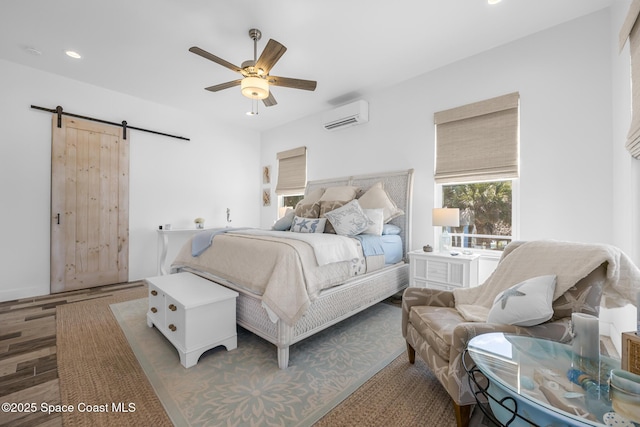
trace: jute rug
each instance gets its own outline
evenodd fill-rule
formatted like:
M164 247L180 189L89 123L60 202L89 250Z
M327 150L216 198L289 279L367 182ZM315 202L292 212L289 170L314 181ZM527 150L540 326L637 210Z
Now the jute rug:
M64 425L171 425L171 421L158 398L136 358L108 305L119 301L112 299L71 304L58 308L58 352L62 402L76 406L82 401L100 410L104 404L110 408L108 412L75 412L63 414ZM346 376L323 388L328 395L332 387L346 390L345 396L338 393L332 398L322 395L315 398L323 404L324 408L301 422L291 410L287 416L271 420L272 424L286 426L303 425L317 419L316 426L455 426L449 397L421 360L416 360L416 365L410 365L403 351L399 356L389 359L390 364L372 377L356 390L357 385L345 386ZM168 347L166 353L183 375L200 366L204 367L213 360L230 356L235 352L227 352L222 348L212 350L203 356L196 367L186 370L179 365L177 353L155 329L147 329L143 310L141 320L148 336L152 332ZM256 425L250 418L242 419L241 412L224 414L226 418L224 422L210 413L198 413L195 419L177 421L176 426L186 422L192 425ZM194 388L192 383L189 390L176 389L172 392L181 395L178 399L197 400L203 395L220 393L211 390ZM280 389L281 399L297 397L302 401L305 392L299 388L290 390L283 384ZM250 406L251 411L274 412L278 402L271 402L266 405ZM267 348L269 363L275 365L275 347L254 336ZM120 301L140 297L142 292L119 296ZM248 336L239 337L239 349L254 335L244 331ZM231 383L242 384L237 372L228 376ZM319 381L307 373L302 376L304 382ZM136 412L114 412L120 409L129 408L131 403ZM122 313L124 306L119 304L115 310ZM258 369L267 369L265 364L258 363ZM276 374L271 385L278 387ZM391 327L399 330L399 322ZM287 405L281 403L281 407L286 412ZM309 354L314 352L309 342ZM237 406L237 402L230 402L229 406ZM367 318L364 323L373 322ZM170 413L176 409L167 408Z

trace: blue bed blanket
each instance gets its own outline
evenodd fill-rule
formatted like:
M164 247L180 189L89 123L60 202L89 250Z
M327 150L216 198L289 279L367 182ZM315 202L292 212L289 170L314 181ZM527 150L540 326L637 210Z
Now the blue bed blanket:
M207 249L212 245L214 237L220 234L224 234L231 231L236 231L246 229L246 227L227 227L225 228L217 228L200 232L195 235L192 241L192 256L197 257L203 253Z

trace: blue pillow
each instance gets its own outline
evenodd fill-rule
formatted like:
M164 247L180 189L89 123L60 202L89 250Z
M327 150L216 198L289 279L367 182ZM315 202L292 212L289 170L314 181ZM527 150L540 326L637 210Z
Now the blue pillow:
M401 228L393 224L384 224L383 226L382 235L396 235L400 234L401 230Z
M290 229L295 215L295 211L288 207L284 216L275 222L271 230L282 231L286 231Z

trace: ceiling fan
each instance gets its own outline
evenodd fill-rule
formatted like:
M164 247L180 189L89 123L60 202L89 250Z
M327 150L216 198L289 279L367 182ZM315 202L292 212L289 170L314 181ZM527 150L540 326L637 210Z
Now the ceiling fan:
M251 99L262 99L265 106L270 107L278 103L269 89L269 85L314 91L317 85L315 81L273 76L269 74L271 69L285 52L288 48L271 38L258 59L257 56L257 41L261 39L262 33L257 29L249 29L249 37L254 41L254 55L253 60L243 61L241 68L198 47L191 47L189 51L241 74L243 78L207 87L205 89L214 92L240 85L242 94Z

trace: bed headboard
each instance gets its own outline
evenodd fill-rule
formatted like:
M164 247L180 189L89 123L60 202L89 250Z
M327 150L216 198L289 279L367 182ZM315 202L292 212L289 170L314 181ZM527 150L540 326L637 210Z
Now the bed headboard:
M384 188L392 200L396 203L397 207L403 210L405 214L395 218L389 222L400 227L403 244L403 250L405 259L411 247L411 210L413 183L413 169L401 171L362 175L312 181L308 181L305 191L305 195L318 188L326 188L334 186L341 186L348 185L361 187L362 193L378 182L382 182Z

